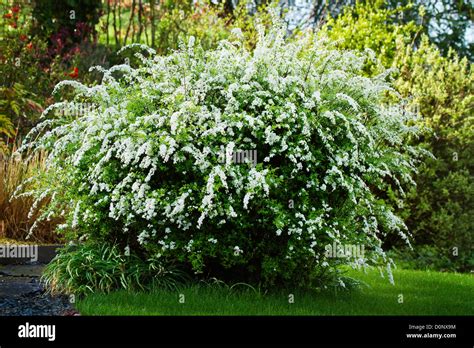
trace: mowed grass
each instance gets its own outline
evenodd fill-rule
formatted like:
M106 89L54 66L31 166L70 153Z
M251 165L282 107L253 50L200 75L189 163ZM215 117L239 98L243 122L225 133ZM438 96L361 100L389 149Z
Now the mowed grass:
M308 291L276 290L263 294L253 290L244 285L235 285L232 290L223 286L211 285L193 285L174 291L157 290L147 293L134 293L119 291L108 294L93 294L77 302L77 307L82 315L179 315L204 316L220 315L335 315L474 315L474 275L407 270L395 270L394 275L395 285L391 285L386 278L381 278L380 272L373 270L366 273L351 270L346 274L365 283L362 287L348 291ZM294 303L289 303L291 293L294 297Z

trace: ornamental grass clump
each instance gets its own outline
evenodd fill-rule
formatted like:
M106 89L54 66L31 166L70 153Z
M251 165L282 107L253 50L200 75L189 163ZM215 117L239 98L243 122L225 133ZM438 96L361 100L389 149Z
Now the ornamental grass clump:
M362 75L363 66L372 58L369 54L328 49L326 45L305 36L294 42L286 40L283 25L276 25L266 33L260 26L256 48L249 52L241 42L241 32L235 29L233 37L213 50L202 50L193 38L170 56L158 56L151 48L141 47L136 55L143 63L136 68L121 64L105 71L101 84L90 87L66 80L57 86L56 92L71 85L77 92L75 99L52 105L46 113L73 103L86 102L95 106L86 114L71 118L46 120L34 131L43 134L28 147L48 149L48 171L39 179L52 199L45 216L66 210L67 222L60 227L70 240L116 245L137 255L179 265L200 276L272 286L278 284L310 286L337 275L337 267L342 264L383 266L390 276L391 261L382 250L383 236L392 230L408 241L404 224L383 200L394 191L401 191L411 178L417 159L417 150L407 145L407 140L418 132L410 123L414 116L400 107L387 107L383 102L392 89L386 80L390 71L370 79ZM364 255L328 253L328 246L363 245Z

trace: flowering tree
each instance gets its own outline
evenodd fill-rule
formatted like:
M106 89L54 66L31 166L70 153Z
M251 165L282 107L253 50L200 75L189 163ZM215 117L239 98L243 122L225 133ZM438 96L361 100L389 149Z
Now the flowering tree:
M392 90L386 79L390 71L372 78L364 77L361 72L370 54L334 50L306 35L295 42L286 42L282 25L275 25L267 34L261 26L257 47L250 52L240 43L241 32L235 29L232 41L222 41L217 49L204 51L190 38L186 46L168 56L157 56L151 48L137 54L143 64L136 70L125 64L102 70L104 76L101 85L87 87L76 81L64 81L56 86L56 92L70 85L77 90L77 98L53 105L46 112L87 101L95 107L71 119L46 120L31 133L42 132L42 136L25 146L49 150L48 171L39 178L42 187L34 192L38 198L51 195L51 204L42 216L47 218L63 212L66 205L67 223L60 227L71 239L120 245L124 253L132 252L146 258L178 263L205 275L259 282L265 285L285 283L304 285L335 274L339 264L384 265L390 275L390 262L381 247L384 233L393 229L408 241L403 223L382 200L388 192L402 190L403 185L410 182L418 151L406 144L406 139L418 132L409 123L415 116L399 107L385 107L384 96ZM337 244L363 245L364 256L327 254L327 246Z

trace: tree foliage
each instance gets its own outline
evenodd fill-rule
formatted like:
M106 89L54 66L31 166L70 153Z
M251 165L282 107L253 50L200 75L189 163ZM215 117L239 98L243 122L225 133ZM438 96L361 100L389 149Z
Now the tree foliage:
M409 228L414 234L415 242L420 248L424 245L432 247L445 259L452 260L444 266L460 270L468 270L473 263L472 251L474 228L473 210L474 212L473 145L474 75L472 66L466 58L461 59L452 49L445 55L425 36L419 34L418 26L412 21L400 26L391 20L397 16L397 12L402 13L407 9L387 10L382 5L376 6L359 4L336 19L331 19L325 30L331 38L340 40L340 46L349 49L360 49L367 47L373 49L378 58L387 66L392 66L398 70L394 86L401 95L411 99L411 107L418 110L422 116L420 125L431 130L415 142L432 152L435 158L428 158L420 167L416 177L417 187L410 192L408 202L404 207L400 206ZM420 41L415 44L417 37Z

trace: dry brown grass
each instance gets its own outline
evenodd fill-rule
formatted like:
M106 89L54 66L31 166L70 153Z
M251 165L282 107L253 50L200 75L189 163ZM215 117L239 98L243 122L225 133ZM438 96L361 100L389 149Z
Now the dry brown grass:
M29 196L15 197L13 195L18 186L33 174L44 167L46 157L44 153L39 153L31 157L29 162L16 155L8 156L0 156L0 238L9 238L22 241L26 239L30 228L38 218L40 214L41 207L48 203L48 198L41 201L31 217L29 219L28 215L35 199ZM37 222L37 226L27 241L41 243L56 243L60 241L58 236L54 231L57 224L62 222L58 218L47 221Z

